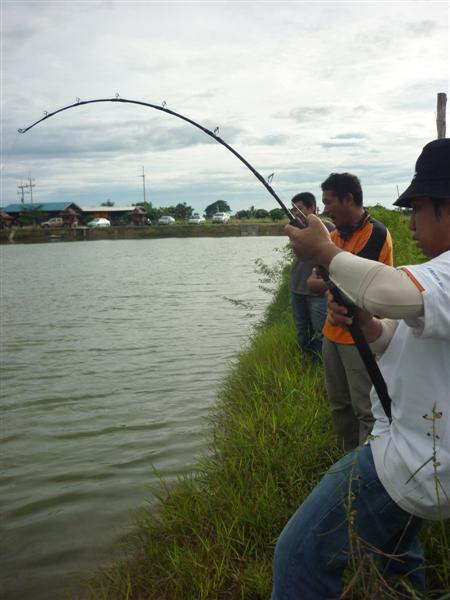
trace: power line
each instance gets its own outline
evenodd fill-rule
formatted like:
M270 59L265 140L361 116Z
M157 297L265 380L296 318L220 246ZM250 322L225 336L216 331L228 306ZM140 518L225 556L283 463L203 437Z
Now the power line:
M37 186L32 182L36 181L30 177L29 176L28 181L29 182L26 186L28 189L29 187L30 198L30 202L33 203L33 195L32 188Z
M20 195L22 205L24 202L24 194L30 192L26 189L28 188L28 184L22 184L21 182L21 184L17 186L19 191L18 190L18 195Z

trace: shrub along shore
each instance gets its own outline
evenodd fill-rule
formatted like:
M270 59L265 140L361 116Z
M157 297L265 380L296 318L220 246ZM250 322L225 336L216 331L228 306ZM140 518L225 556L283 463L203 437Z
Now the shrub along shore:
M123 547L124 557L111 567L95 575L85 587L85 596L93 600L188 600L221 599L266 600L270 597L272 556L277 537L290 515L340 453L334 441L321 368L313 364L297 350L294 327L291 317L286 268L262 323L256 330L246 350L239 355L239 361L225 381L217 404L210 419L210 453L197 464L194 472L181 478L177 484L169 488L163 486L155 492L159 500L156 508L141 509L137 514L135 531ZM426 523L422 533L427 562L430 591L426 598L450 599L450 521ZM356 551L353 563L346 574L347 590L345 597L358 600L402 599L379 576L372 565L359 561ZM394 238L397 264L420 261L421 257L410 237L404 220L394 211L379 208L376 217L386 222ZM270 280L273 274L266 268L265 277Z

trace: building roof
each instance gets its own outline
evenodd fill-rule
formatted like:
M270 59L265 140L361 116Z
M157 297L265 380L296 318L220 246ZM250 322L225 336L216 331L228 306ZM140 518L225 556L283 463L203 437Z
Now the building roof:
M44 212L58 211L62 211L70 207L74 207L79 210L82 210L79 206L72 202L51 202L41 203L38 202L34 203L16 203L10 204L2 209L4 212L11 213L19 213L26 209L38 209Z
M135 208L135 206L124 206L120 207L116 206L84 206L80 208L84 212L112 212L110 213L116 212L133 211Z

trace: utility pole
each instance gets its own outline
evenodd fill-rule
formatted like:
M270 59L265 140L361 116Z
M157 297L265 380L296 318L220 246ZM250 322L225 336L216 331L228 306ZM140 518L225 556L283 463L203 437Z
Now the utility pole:
M18 190L18 194L20 195L22 205L24 202L24 195L25 193L29 193L27 189L27 191L25 191L28 186L27 184L22 184L21 182L21 184L17 186L20 191L20 193Z
M446 132L446 111L447 95L444 93L437 93L437 112L436 119L437 131L437 135L438 139L445 138Z
M32 182L36 181L30 177L28 179L29 182L26 187L29 188L30 198L30 202L33 203L33 195L32 188L37 186Z
M138 175L143 179L143 200L145 204L146 202L146 195L145 180L145 176L144 165L142 168L142 175Z

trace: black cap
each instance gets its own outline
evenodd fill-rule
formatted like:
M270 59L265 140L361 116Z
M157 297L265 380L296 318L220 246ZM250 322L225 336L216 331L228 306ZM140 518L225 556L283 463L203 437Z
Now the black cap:
M394 203L395 206L406 207L410 207L410 203L413 198L423 196L433 198L450 198L450 138L441 138L433 141L427 144L423 149L416 163L415 174L410 186L404 191Z

